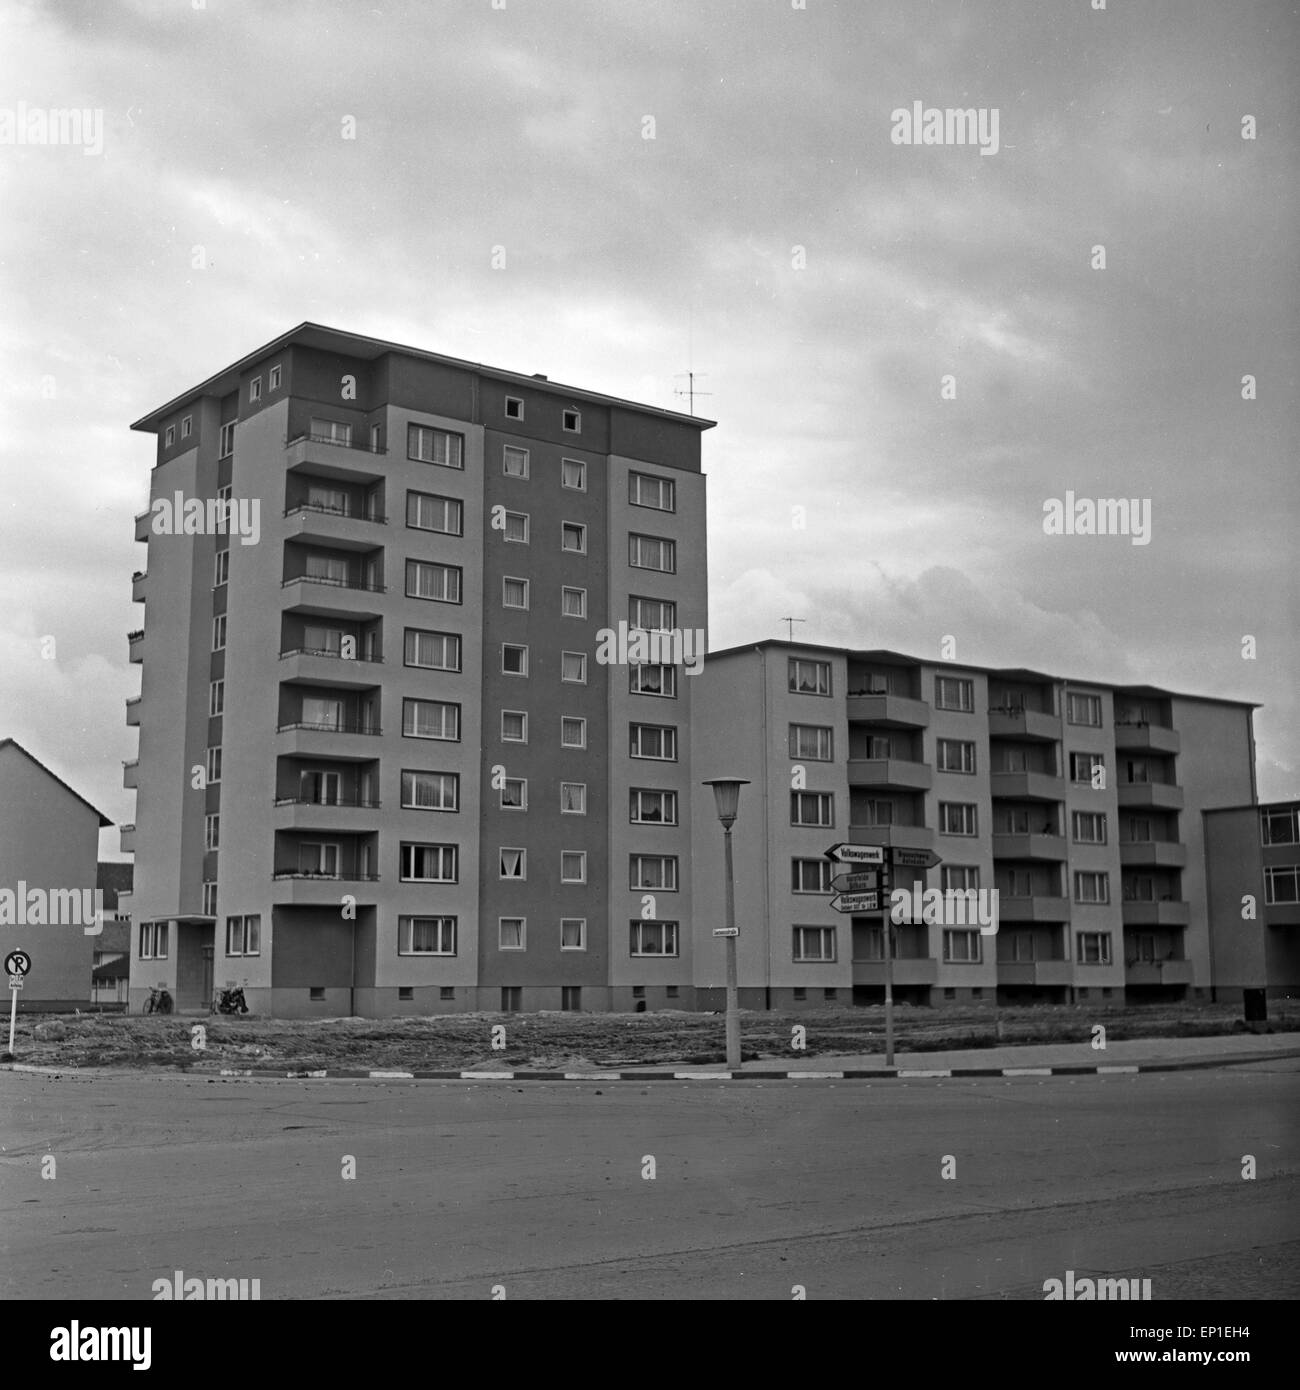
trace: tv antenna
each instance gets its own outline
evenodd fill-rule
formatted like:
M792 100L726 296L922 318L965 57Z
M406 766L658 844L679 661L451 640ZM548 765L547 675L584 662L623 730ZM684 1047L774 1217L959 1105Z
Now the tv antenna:
M796 623L805 623L805 620L795 617L784 617L779 620L786 622L788 626L788 640L793 641L793 625Z
M690 415L694 415L694 400L696 396L708 396L713 394L712 392L696 390L695 379L704 377L708 374L689 372L676 374L675 379L686 377L688 381L688 388L674 388L674 394L679 397L688 397Z

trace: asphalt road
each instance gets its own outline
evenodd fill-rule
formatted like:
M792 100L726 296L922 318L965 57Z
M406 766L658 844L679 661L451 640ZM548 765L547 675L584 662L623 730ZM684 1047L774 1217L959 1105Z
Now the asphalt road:
M163 1075L0 1074L0 1297L152 1299L152 1281L173 1276L260 1279L261 1298L490 1298L498 1285L507 1299L790 1299L799 1284L810 1299L1042 1299L1045 1279L1084 1275L1151 1278L1153 1300L1192 1298L1282 1299L1300 1296L1300 1061L1282 1060L1232 1069L1089 1077L842 1082L541 1083L219 1080ZM1243 1155L1254 1155L1258 1177L1242 1179Z

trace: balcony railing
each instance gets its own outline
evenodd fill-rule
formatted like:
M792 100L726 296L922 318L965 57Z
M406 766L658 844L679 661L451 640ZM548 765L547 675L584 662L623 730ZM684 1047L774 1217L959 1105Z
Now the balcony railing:
M296 805L374 809L379 809L381 804L378 800L339 796L331 799L325 799L301 796L275 797L274 806Z
M303 513L321 514L336 517L343 520L355 520L387 525L387 517L376 511L355 512L349 509L333 507L322 504L304 502L285 509L283 515L287 518Z
M386 586L365 581L348 579L340 579L328 576L302 574L282 580L282 589L294 584L309 583L375 593L386 593Z
M375 664L382 664L383 658L379 655L361 655L345 658L339 650L307 647L303 646L284 649L279 654L280 659L296 656L318 657Z
M297 881L330 882L337 881L378 882L381 877L377 874L365 874L343 870L333 873L316 872L297 869L274 870L272 877L274 881Z
M373 446L362 436L345 439L330 435L313 433L309 431L287 439L284 444L286 448L298 443L307 442L330 445L377 455L386 455L388 451L384 446Z
M357 734L378 736L382 734L382 729L378 726L360 723L344 722L312 722L299 720L277 725L277 732L285 732L293 730L302 730L346 734Z

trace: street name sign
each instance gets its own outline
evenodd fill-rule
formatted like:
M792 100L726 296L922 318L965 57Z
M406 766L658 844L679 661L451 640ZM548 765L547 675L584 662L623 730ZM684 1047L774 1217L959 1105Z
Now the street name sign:
M841 894L831 898L830 907L840 913L847 913L870 912L879 910L879 892L862 892L850 894Z
M830 884L832 890L843 893L876 890L880 885L880 873L875 871L839 874L833 877Z
M844 863L869 864L880 865L885 862L884 848L880 846L839 843L825 851L825 857Z
M936 866L942 862L940 857L933 850L925 849L914 849L892 848L890 852L891 863L896 867L928 868Z

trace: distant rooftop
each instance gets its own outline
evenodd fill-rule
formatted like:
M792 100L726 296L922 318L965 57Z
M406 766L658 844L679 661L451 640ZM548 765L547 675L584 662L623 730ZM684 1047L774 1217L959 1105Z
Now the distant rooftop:
M60 778L13 738L9 737L0 740L0 752L9 745L21 753L67 791L96 814L99 818L101 828L111 826L113 822L78 793L67 783Z

